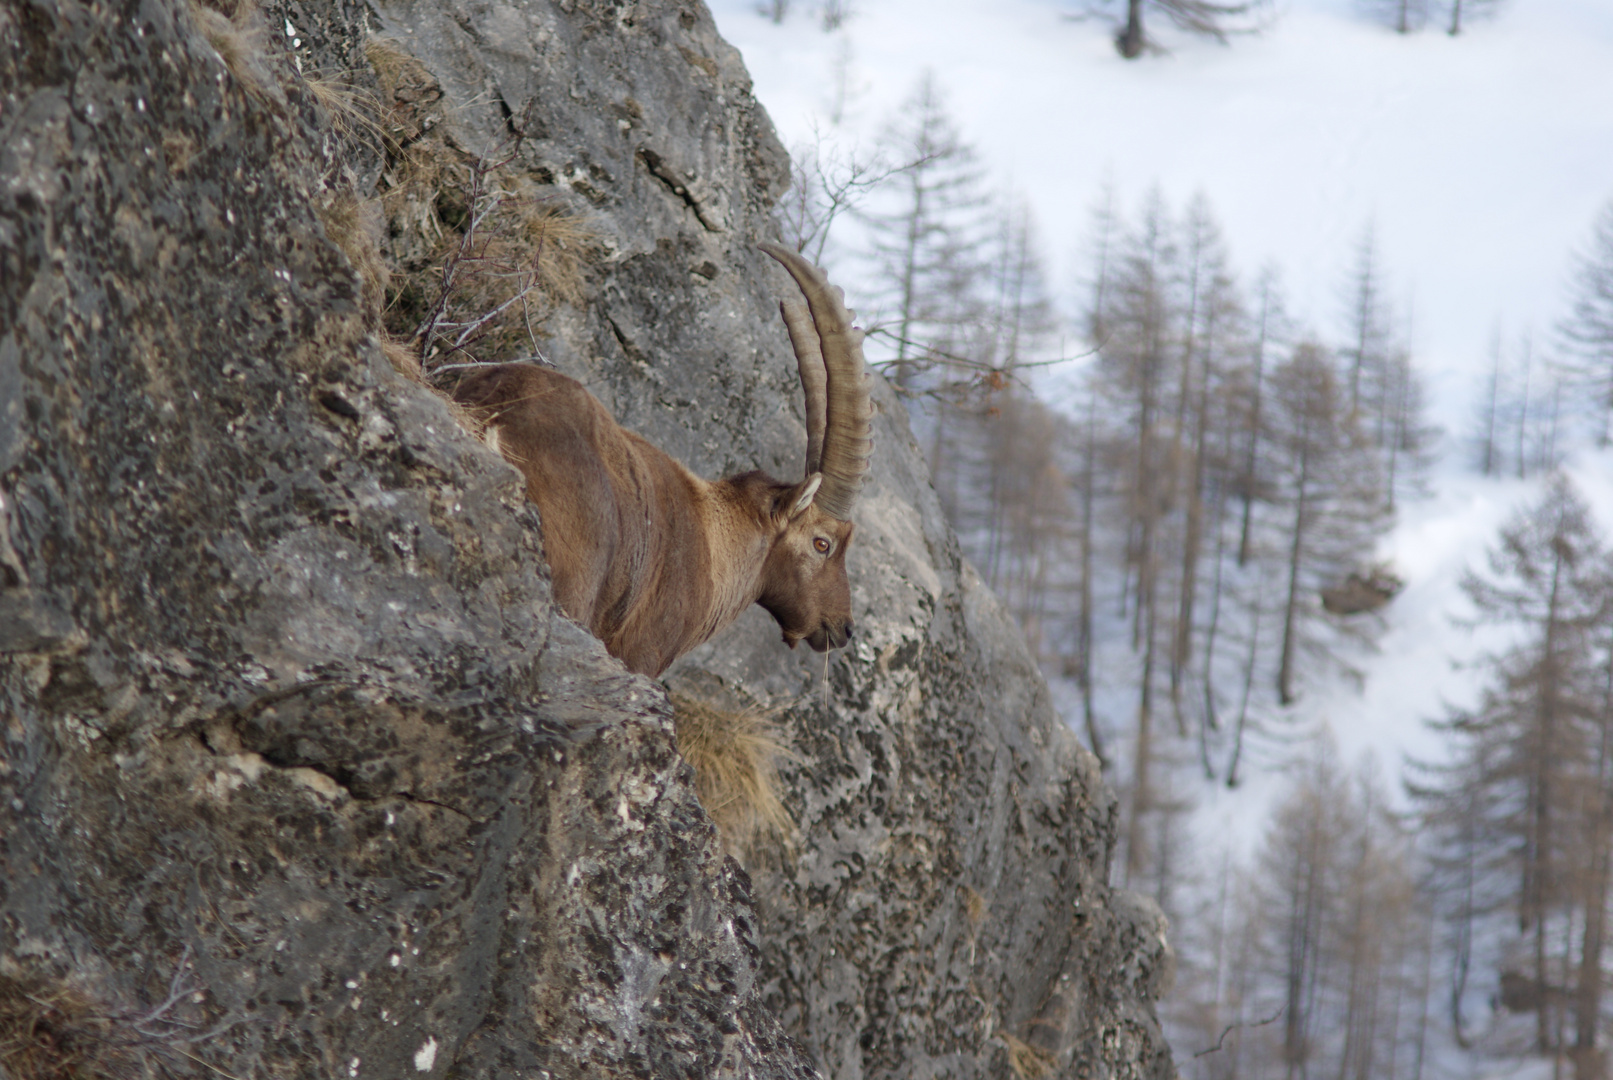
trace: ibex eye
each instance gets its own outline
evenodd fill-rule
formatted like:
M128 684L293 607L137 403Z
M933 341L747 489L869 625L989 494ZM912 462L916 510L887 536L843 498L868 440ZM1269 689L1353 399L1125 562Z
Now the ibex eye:
M813 540L813 545L816 551L821 554L827 554L831 547L830 542L820 537Z

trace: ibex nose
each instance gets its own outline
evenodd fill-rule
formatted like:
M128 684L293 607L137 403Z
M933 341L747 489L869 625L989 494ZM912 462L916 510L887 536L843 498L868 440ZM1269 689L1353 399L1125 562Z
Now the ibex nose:
M854 626L852 621L849 618L844 625L844 631L847 641L851 640L854 635Z

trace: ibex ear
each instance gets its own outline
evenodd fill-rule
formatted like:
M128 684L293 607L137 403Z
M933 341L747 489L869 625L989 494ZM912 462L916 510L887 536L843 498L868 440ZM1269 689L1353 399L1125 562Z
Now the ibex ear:
M789 518L793 519L801 514L811 505L820 486L823 478L821 473L813 473L803 484L799 489L799 493L788 513Z

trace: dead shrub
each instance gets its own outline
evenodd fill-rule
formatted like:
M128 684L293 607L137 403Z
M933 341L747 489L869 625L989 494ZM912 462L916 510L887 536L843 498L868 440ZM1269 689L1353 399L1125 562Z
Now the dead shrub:
M516 134L503 146L480 156L462 151L448 137L440 86L424 66L392 38L376 37L366 43L365 53L380 86L385 156L379 199L386 222L385 250L393 272L383 320L390 335L417 347L425 371L461 364L542 358L538 330L557 306L583 303L588 267L598 254L598 236L588 222L533 180L509 168L523 140L521 120L511 121Z
M728 709L675 692L670 696L674 711L678 751L694 770L697 795L731 851L742 851L767 835L783 840L791 835L795 826L779 797L778 763L792 756L780 741L776 725L767 713L756 708Z
M595 231L553 195L543 195L529 179L502 175L503 161L445 159L442 153L410 150L397 186L390 231L395 240L412 230L415 244L422 248L434 233L440 239L425 265L405 263L389 299L385 322L391 333L418 345L424 368L430 373L471 365L520 359L544 362L539 331L558 305L582 303L588 265L598 249Z
M521 193L522 184L514 180L486 193L475 193L470 206L450 225L445 248L427 273L435 279L439 303L416 328L428 368L455 364L543 358L538 333L557 305L581 303L587 252L594 241L592 230L553 198Z
M63 986L0 977L0 1074L10 1080L81 1080L137 1076L138 1055L112 1043L108 1025L98 1017L90 999Z
M164 1000L147 1009L101 1000L73 981L19 973L14 969L0 973L0 1076L8 1080L141 1080L153 1076L193 1075L192 1062L217 1074L218 1070L201 1059L189 1048L222 1033L230 1024L204 1031L193 1016L182 1015L185 1002L203 988L190 980L188 947L178 962Z

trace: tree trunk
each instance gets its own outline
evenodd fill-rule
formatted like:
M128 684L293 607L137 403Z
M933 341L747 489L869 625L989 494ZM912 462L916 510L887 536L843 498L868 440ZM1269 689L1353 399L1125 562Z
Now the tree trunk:
M1532 362L1532 351L1531 342L1525 340L1522 361L1522 371L1523 383L1520 400L1516 445L1516 474L1519 479L1525 479L1527 474L1527 436L1530 400L1530 382Z
M1607 1080L1606 1054L1597 1043L1604 975L1601 967L1609 889L1610 844L1613 840L1613 649L1609 650L1608 676L1604 686L1597 777L1601 797L1592 832L1591 850L1584 897L1585 919L1576 996L1576 1040L1574 1050L1575 1080Z
M1358 415L1360 410L1360 385L1372 332L1374 317L1376 313L1376 275L1374 237L1369 228L1363 249L1361 274L1357 295L1357 311L1356 344L1350 372L1350 413Z
M1144 818L1152 808L1150 777L1152 746L1152 685L1155 651L1154 601L1150 593L1140 601L1146 609L1143 617L1145 625L1144 657L1137 719L1136 746L1132 788L1131 811L1127 825L1127 852L1126 867L1128 884L1139 879L1145 868Z
M1286 1066L1286 1080L1305 1076L1310 1053L1309 1038L1309 1005L1313 998L1321 931L1321 896L1324 886L1322 824L1318 819L1309 823L1295 892L1290 901L1286 959L1283 1056Z
M1135 59L1143 52L1146 41L1143 27L1142 8L1144 0L1128 0L1128 12L1126 24L1116 39L1116 46L1121 56L1127 59Z
M912 327L915 316L918 249L919 240L926 225L925 188L925 163L921 161L913 166L912 179L913 205L908 219L901 285L902 296L898 319L899 326L896 381L899 387L906 388L910 385L914 373L909 354Z
M1432 973L1434 929L1431 923L1426 927L1428 932L1423 936L1422 973L1418 991L1419 1011L1411 1080L1422 1080L1430 1012L1429 1005L1432 987Z
M1211 340L1204 342L1204 360L1201 371L1193 439L1190 450L1192 461L1188 479L1186 532L1184 537L1178 610L1172 653L1172 678L1173 704L1181 734L1186 734L1181 703L1181 686L1190 666L1194 641L1195 609L1202 541L1204 508L1203 493L1211 374Z
M1219 628L1225 555L1225 497L1217 497L1213 528L1216 540L1214 559L1215 570L1211 590L1209 620L1206 633L1203 668L1203 702L1204 712L1200 726L1201 762L1208 780L1215 780L1215 771L1209 755L1208 732L1220 730L1215 688L1215 652Z
M1293 666L1296 644L1296 620L1299 597L1299 583L1305 530L1309 476L1309 447L1301 450L1301 458L1289 566L1289 578L1284 614L1283 635L1277 685L1280 703L1285 706L1292 704L1296 698L1292 690ZM1308 417L1305 422L1307 429L1310 421ZM1304 436L1308 440L1308 430Z
M1500 471L1500 463L1498 459L1497 432L1502 349L1499 325L1492 340L1492 370L1490 375L1485 416L1485 425L1482 445L1481 470L1485 477L1494 475Z
M1092 671L1093 624L1092 552L1096 470L1096 393L1089 398L1085 442L1082 465L1082 512L1079 538L1081 565L1080 601L1077 652L1084 720L1090 747L1103 769L1107 770L1109 763L1105 755L1095 713Z
M1551 881L1552 813L1553 787L1551 773L1557 716L1559 620L1564 559L1562 546L1554 545L1551 583L1545 619L1545 637L1540 676L1538 717L1532 766L1532 827L1525 868L1524 917L1532 921L1534 934L1535 978L1541 992L1537 1014L1537 1047L1542 1054L1552 1047L1552 1016L1549 971L1546 954L1547 889Z
M1262 288L1260 325L1254 356L1253 380L1249 440L1241 484L1243 504L1239 547L1237 561L1240 568L1246 565L1250 554L1252 515L1252 509L1257 481L1258 457L1261 423L1264 353L1268 337L1270 314L1270 285L1268 281Z
M1226 783L1229 789L1238 787L1238 772L1254 683L1258 657L1258 648L1262 609L1258 592L1255 597L1251 620L1250 638L1244 673L1244 682L1238 719L1234 729L1232 753L1227 772Z
M1606 1080L1606 1062L1604 1053L1597 1043L1603 983L1601 964L1608 890L1608 871L1606 814L1605 810L1597 829L1597 846L1591 857L1590 881L1585 902L1585 917L1578 984L1576 988L1576 1038L1573 1057L1576 1080Z

